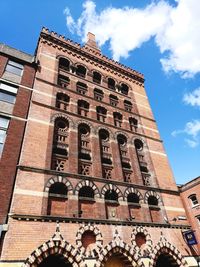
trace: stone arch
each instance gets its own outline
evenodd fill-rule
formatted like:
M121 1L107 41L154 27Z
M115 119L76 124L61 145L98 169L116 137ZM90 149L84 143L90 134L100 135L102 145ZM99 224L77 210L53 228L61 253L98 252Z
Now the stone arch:
M109 190L113 190L117 193L118 197L119 200L123 200L123 195L121 191L116 185L112 184L105 184L102 189L101 192L101 196L105 196L106 191Z
M102 234L97 226L89 223L90 224L83 224L79 229L76 235L76 242L77 248L81 253L82 254L86 256L95 256L94 254L99 252L103 245L103 239ZM82 242L81 239L84 232L86 232L87 231L92 231L96 236L96 243L95 247L91 252L87 252L85 248L82 246Z
M120 135L124 135L127 139L127 145L129 142L129 137L126 133L121 131L118 131L114 133L115 140L116 138L117 140L117 136Z
M79 182L76 186L74 191L75 195L78 195L79 191L82 187L87 186L92 188L94 192L94 195L99 198L100 198L100 193L98 187L91 181L87 180L83 180Z
M148 200L149 196L153 196L156 197L157 201L158 199L158 205L162 205L162 201L159 194L157 192L150 190L152 191L148 191L145 193L144 200L145 203L148 203Z
M108 259L115 253L123 255L132 265L134 267L138 266L134 254L134 249L130 246L124 242L120 239L121 240L113 240L109 243L100 251L100 255L98 260L96 264L96 267L103 267Z
M146 228L142 227L143 226L138 226L134 228L131 234L131 242L136 252L136 259L137 257L137 260L140 255L145 256L149 256L149 255L152 251L152 246L153 244L152 239ZM146 241L145 247L143 251L141 251L140 247L137 245L136 240L136 235L139 233L141 233L145 235Z
M69 127L74 128L75 125L73 121L68 115L61 113L57 113L53 114L53 115L50 120L51 123L54 123L57 118L62 118L66 120L68 120L69 124Z
M72 64L73 66L73 61L71 59L64 55L63 55L60 54L56 56L56 58L59 62L60 58L63 58L69 61L71 65Z
M134 135L132 139L132 144L135 145L134 142L136 139L140 140L143 144L143 149L146 149L147 147L147 145L145 139L142 137L141 137Z
M80 120L75 123L75 124L78 129L78 126L81 124L85 124L90 128L91 132L94 132L94 128L92 124L89 122L85 120Z
M169 256L173 257L173 258L176 262L179 267L184 267L188 266L187 262L186 261L181 254L178 249L166 240L166 238L161 235L160 241L159 241L155 247L154 246L153 252L151 256L152 260L151 259L150 267L154 267L156 266L156 262L159 256L164 253L164 254L168 254Z
M104 130L109 132L110 138L111 139L115 138L114 137L114 134L113 133L109 128L102 126L98 126L95 130L96 134L98 134L100 130Z
M127 201L127 198L130 193L134 193L135 194L139 197L139 201L142 202L143 201L143 197L141 193L136 189L132 187L129 187L125 190L124 195L124 201Z
M39 264L46 258L51 255L56 254L60 254L65 258L71 263L73 267L76 267L83 266L82 259L79 253L72 245L67 242L63 240L53 240L53 238L44 243L31 253L31 255L27 258L22 266L23 267L34 267Z
M47 192L48 193L51 186L52 185L55 183L63 183L67 188L68 192L71 191L73 191L73 189L72 185L66 177L60 176L53 176L55 177L51 177L50 180L49 178L44 188L44 192Z

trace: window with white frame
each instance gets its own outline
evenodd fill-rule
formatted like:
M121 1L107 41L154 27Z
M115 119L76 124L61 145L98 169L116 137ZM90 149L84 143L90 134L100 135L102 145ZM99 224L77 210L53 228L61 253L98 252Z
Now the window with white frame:
M9 60L6 67L6 71L14 74L18 76L22 76L23 70L23 65L18 63L11 60Z
M1 155L3 150L4 142L5 144L6 135L9 123L9 119L4 117L1 117L0 115L0 157Z
M195 206L199 204L198 201L197 196L196 198L196 194L193 194L188 197L189 198L192 205L193 206Z
M10 84L1 83L0 81L0 101L6 102L14 104L15 102L17 92L18 88Z

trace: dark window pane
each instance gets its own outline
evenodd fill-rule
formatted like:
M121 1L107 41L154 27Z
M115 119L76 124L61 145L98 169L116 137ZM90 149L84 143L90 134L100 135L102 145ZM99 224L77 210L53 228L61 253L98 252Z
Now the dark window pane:
M1 91L0 92L0 100L3 101L8 102L14 104L15 103L15 99L16 99L15 95L9 94L5 92Z

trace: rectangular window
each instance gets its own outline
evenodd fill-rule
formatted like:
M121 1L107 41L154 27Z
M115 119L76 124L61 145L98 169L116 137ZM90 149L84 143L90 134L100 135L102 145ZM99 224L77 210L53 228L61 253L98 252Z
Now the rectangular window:
M1 156L3 149L4 143L5 143L7 128L8 130L9 120L9 119L0 116L0 156Z
M2 83L0 83L0 101L8 102L14 104L15 102L17 91L18 90L15 86Z
M11 73L15 74L19 76L22 76L23 69L23 65L10 60L9 60L7 65L6 67L6 71L10 72Z

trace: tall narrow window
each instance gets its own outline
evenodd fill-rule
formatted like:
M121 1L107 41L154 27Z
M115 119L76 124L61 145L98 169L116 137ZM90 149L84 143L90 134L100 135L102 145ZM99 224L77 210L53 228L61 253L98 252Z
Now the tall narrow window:
M143 180L143 184L147 186L151 185L150 178L149 170L148 169L148 165L145 159L145 157L143 149L143 142L141 140L137 139L134 142L137 156L139 165Z
M112 177L112 168L113 170L112 161L112 157L109 137L109 133L107 130L101 129L99 132L100 149L101 153L102 172L102 174L103 178L107 179L111 179Z
M68 71L69 71L70 67L70 63L69 60L68 60L65 58L60 58L59 61L59 70Z
M3 150L3 147L6 139L6 135L9 124L9 119L0 116L0 158Z
M81 77L85 78L86 74L86 68L85 67L81 65L77 65L76 72L77 75Z
M82 100L78 100L78 113L79 115L87 117L89 110L89 103L86 101Z
M101 82L101 74L95 71L93 73L93 82L100 84Z
M108 88L114 90L115 90L115 80L111 78L108 78Z
M148 197L148 204L150 213L151 221L154 222L159 222L160 220L160 209L158 205L158 200L154 195L153 197L152 195Z
M135 193L129 193L128 197L127 198L129 212L130 220L141 220L141 209L140 209L141 207L139 203L139 196Z
M121 127L122 125L122 114L121 114L118 112L114 112L113 115L114 121L114 125L117 127Z
M18 63L11 60L9 60L6 67L6 71L14 74L18 76L22 76L23 70L23 65Z
M90 175L90 167L92 163L91 160L90 134L90 129L88 125L83 123L79 125L78 130L79 148L79 173L85 175Z
M48 207L48 212L47 210L48 215L66 215L67 207L67 188L63 183L57 182L53 184L52 184L49 190Z
M138 122L137 119L131 117L130 119L129 117L129 122L131 132L132 131L136 131L138 126Z
M57 118L55 122L54 131L53 153L52 158L52 168L58 171L66 171L67 167L68 151L68 142L69 142L68 138L68 134L69 124L67 120L62 118Z
M104 122L105 122L106 117L107 115L107 111L104 107L98 106L96 108L97 116L97 120Z
M57 93L56 100L56 107L63 110L67 110L69 104L69 100L70 100L69 96L63 93Z
M130 158L128 154L127 141L127 139L125 135L119 134L117 137L119 149L121 161L122 169L123 169L124 179L125 182L130 182L131 180L131 175L132 171L131 169Z

